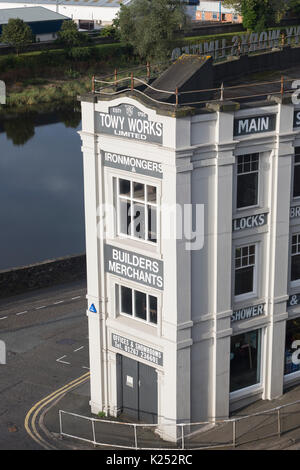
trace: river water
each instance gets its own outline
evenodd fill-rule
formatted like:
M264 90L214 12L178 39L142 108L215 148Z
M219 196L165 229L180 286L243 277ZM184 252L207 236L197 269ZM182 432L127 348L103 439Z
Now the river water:
M29 264L68 255L83 253L85 249L84 216L83 183L83 171L80 136L76 133L81 127L79 113L69 109L59 114L37 115L0 121L0 270Z

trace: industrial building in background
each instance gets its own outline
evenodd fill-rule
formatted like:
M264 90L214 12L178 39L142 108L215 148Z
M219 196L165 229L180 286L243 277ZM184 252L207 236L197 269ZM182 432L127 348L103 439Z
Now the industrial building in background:
M2 32L2 27L8 23L10 19L14 19L17 18L23 20L31 29L36 42L47 41L51 41L57 39L57 34L60 30L63 22L70 19L68 17L58 13L50 11L48 9L41 7L34 7L28 8L24 7L20 8L0 9L0 36Z
M93 414L103 411L112 416L122 413L137 421L155 423L162 438L174 440L179 436L177 424L227 418L231 412L257 400L270 400L281 395L287 387L300 382L300 100L294 100L293 83L300 75L300 69L287 68L299 62L300 47L288 47L214 63L205 56L182 56L148 87L132 77L130 84L124 82L125 89L95 81L93 93L81 97L82 113L82 145L84 165L87 269L87 287L91 383L91 407ZM283 79L272 73L268 83L261 84L246 73L280 69L286 67ZM247 75L247 82L233 80ZM220 86L224 79L229 88Z
M42 6L50 10L67 16L73 19L78 25L80 29L99 29L103 26L111 24L120 8L120 3L127 4L132 0L39 0L9 0L0 2L0 8L13 8L35 6ZM188 14L192 20L206 21L233 22L242 22L242 17L231 8L225 8L220 0L202 1L204 0L186 0Z
M197 6L195 19L199 21L208 21L242 23L242 16L232 8L225 7L222 1L218 0L211 0L207 1L199 0L199 5Z

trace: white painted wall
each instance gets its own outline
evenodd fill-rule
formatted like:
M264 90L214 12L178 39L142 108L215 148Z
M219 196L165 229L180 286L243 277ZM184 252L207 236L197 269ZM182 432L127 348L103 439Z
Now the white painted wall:
M102 21L103 24L107 24L111 23L114 18L119 10L119 8L109 7L99 7L68 5L50 5L46 3L41 2L40 4L35 4L34 6L40 6L46 8L50 10L66 16L75 20L81 20ZM33 7L33 5L29 3L20 3L0 2L0 9L28 7L28 8Z

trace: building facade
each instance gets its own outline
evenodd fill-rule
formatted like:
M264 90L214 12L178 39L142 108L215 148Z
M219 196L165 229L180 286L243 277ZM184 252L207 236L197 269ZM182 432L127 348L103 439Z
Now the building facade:
M69 17L78 24L79 28L88 29L99 29L103 26L111 24L120 8L120 4L119 0L22 0L8 0L0 2L0 10L5 9L36 6L45 8L53 12ZM126 4L126 0L122 3Z
M68 17L48 10L42 7L38 7L24 8L20 8L0 9L0 36L2 32L2 27L8 23L10 19L16 19L14 18L22 19L31 29L35 42L48 41L52 41L57 38L57 34L60 30L64 21L71 20Z
M195 422L229 417L230 412L259 399L269 400L281 395L286 387L300 380L300 106L279 97L241 107L222 102L198 111L175 112L173 108L124 92L112 97L91 95L82 98L82 143L85 193L89 336L90 340L91 394L91 412L104 411L114 416L122 412L144 422L165 423ZM188 231L191 206L193 211L193 229Z
M196 15L196 20L203 21L208 21L231 22L235 22L242 23L242 16L232 8L225 7L222 1L218 0L209 0L211 1L200 0L197 8Z

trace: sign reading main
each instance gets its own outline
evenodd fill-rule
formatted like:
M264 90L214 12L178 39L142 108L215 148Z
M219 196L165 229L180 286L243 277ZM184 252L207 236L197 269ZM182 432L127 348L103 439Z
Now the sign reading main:
M100 112L96 113L96 128L97 132L132 139L162 144L163 128L163 124L159 122L150 121L147 114L137 108L136 106L127 104L121 104L118 106L110 107L108 113Z
M256 116L243 118L239 118L234 120L234 136L240 136L274 131L276 126L276 114L268 114L270 115Z
M239 231L263 226L267 224L267 213L262 213L264 214L259 214L246 217L239 218L233 220L233 231Z
M133 341L112 332L112 346L129 354L137 357L151 363L161 366L163 365L163 353L153 348L146 346L135 341Z
M163 263L161 260L153 259L149 257L141 255L122 249L109 245L105 245L105 271L112 274L158 289L163 290Z
M112 152L109 152L101 150L101 155L103 162L104 166L106 166L123 170L137 173L154 177L158 178L162 178L162 164L157 162L152 161L141 158L129 156Z
M264 315L264 304L259 304L259 305L243 308L233 312L232 316L231 317L231 321L232 323L238 321L247 319L258 316Z

